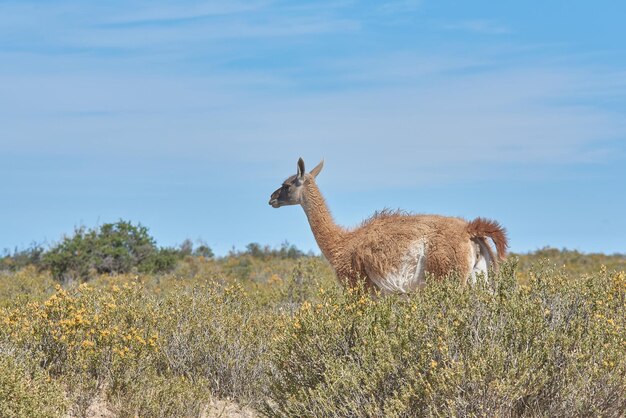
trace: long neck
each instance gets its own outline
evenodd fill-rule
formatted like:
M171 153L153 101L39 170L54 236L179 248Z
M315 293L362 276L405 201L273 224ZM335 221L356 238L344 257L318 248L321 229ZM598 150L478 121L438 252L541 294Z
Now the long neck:
M308 219L311 229L320 248L323 254L332 265L338 254L339 248L341 241L347 232L335 223L324 199L317 185L313 182L309 181L304 188L302 202L302 206Z

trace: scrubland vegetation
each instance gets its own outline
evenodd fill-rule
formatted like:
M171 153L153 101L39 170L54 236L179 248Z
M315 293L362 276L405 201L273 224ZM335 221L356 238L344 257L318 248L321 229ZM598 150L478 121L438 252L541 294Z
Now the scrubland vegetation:
M121 245L100 249L111 265L126 266L122 271L101 270L94 252L85 258L90 266L62 274L50 267L50 250L6 253L0 274L0 417L87 417L94 402L99 401L113 417L207 417L207 406L216 399L228 400L259 416L295 417L526 416L625 416L626 396L626 257L597 255L547 249L532 254L511 256L497 276L474 286L460 286L453 277L440 281L430 280L426 288L408 297L373 298L358 289L346 291L338 286L326 262L287 245L277 250L252 244L245 250L215 259L207 247L197 251L188 245L162 253L149 238L150 265L113 263L126 258ZM173 260L170 264L153 261L160 256ZM64 250L53 254L63 260Z

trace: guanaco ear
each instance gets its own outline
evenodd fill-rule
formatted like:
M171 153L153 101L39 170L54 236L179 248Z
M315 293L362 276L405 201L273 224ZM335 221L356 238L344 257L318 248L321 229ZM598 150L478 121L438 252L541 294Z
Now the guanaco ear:
M321 171L323 167L324 163L324 162L323 158L320 163L314 168L312 169L310 173L313 177L317 177L317 176Z
M297 178L300 180L304 180L305 171L305 167L304 162L302 158L299 158L297 165Z

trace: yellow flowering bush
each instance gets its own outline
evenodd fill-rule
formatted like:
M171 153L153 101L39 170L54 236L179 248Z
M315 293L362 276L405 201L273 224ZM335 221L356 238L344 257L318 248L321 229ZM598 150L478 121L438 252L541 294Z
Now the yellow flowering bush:
M68 291L60 287L48 299L2 309L0 340L9 342L35 358L43 370L66 386L75 414L83 414L96 396L104 392L119 416L179 416L200 413L212 394L247 399L262 390L253 383L266 380L265 368L259 368L271 328L263 315L255 315L251 301L240 285L221 286L214 284L175 289L160 297L148 291L139 283L132 281L97 289L85 283Z
M55 283L49 273L40 273L34 266L30 266L16 272L8 271L0 271L0 307L25 302L31 300L40 300L50 295L54 290Z
M0 417L86 416L94 401L103 402L115 417L201 417L214 398L227 399L253 407L258 413L273 416L620 416L626 407L626 273L618 268L621 258L556 253L558 263L565 257L572 264L565 269L545 261L524 259L518 266L513 256L497 276L472 286L460 286L455 278L430 283L414 295L376 298L358 289L341 290L326 262L319 258L259 258L246 254L218 260L188 256L172 273L103 275L79 286L55 287L48 273L29 268L0 274Z

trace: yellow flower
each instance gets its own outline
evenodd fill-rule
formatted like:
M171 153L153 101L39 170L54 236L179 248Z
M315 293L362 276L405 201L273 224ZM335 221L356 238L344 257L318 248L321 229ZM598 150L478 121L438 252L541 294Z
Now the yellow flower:
M87 340L86 340L82 342L81 346L84 348L93 348L95 346L94 342Z
M280 284L282 281L281 277L276 274L272 274L269 278L268 280L268 284L272 285L275 284Z

